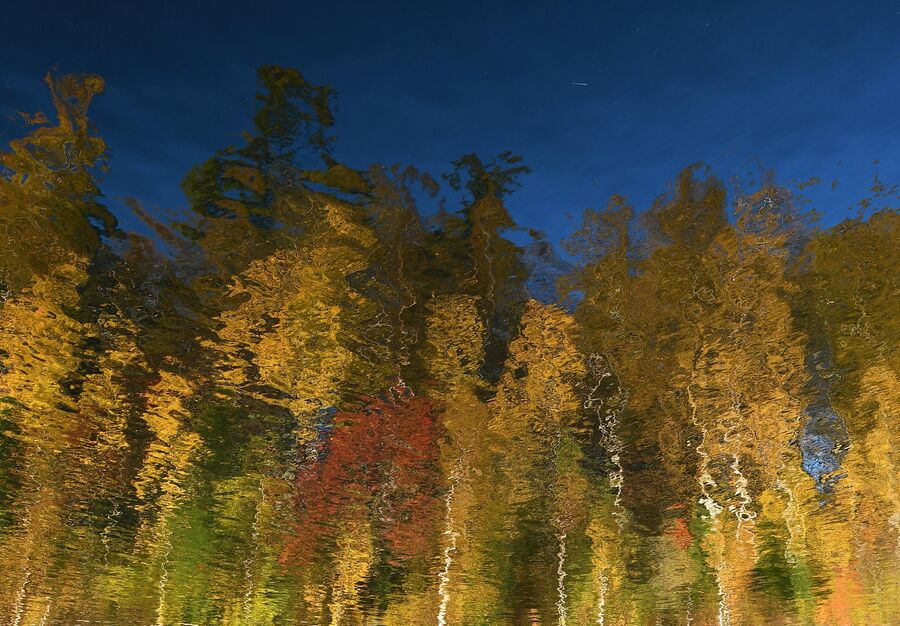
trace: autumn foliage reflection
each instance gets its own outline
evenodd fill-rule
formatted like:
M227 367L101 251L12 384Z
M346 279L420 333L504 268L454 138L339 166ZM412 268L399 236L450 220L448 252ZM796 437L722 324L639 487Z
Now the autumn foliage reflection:
M299 508L296 524L296 537L286 546L282 561L303 563L311 558L314 550L321 549L322 537L336 521L348 519L371 528L373 539L380 542L389 553L388 561L392 564L429 553L435 544L440 513L441 476L439 462L437 411L431 400L417 396L401 382L394 386L381 398L367 398L363 407L357 412L337 412L330 419L321 443L313 447L315 455L301 471L297 481L296 496Z
M185 210L168 220L129 198L125 204L147 225L147 236L121 230L101 191L108 150L88 119L88 107L104 86L99 76L48 77L56 118L24 114L25 132L0 157L0 622L20 625L95 622L123 624L894 624L900 612L900 427L897 189L876 181L862 217L819 229L796 192L766 177L751 191L727 186L701 166L688 167L648 209L615 195L602 210L586 210L561 259L540 233L518 227L507 204L530 170L517 154L463 155L434 177L408 164L355 169L338 160L332 147L333 93L290 68L260 68L258 107L243 145L222 148L184 176Z

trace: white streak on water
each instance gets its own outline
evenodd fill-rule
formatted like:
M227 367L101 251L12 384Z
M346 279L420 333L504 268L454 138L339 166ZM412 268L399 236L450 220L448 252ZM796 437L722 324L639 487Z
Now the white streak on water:
M566 603L567 597L565 589L564 582L566 575L565 569L566 545L566 533L562 533L557 537L559 544L559 549L557 554L558 564L557 570L558 578L557 590L558 598L556 605L559 617L559 626L566 626L567 612Z
M464 451L457 461L451 476L450 487L445 498L445 529L443 533L444 537L448 538L448 542L443 551L443 567L438 576L439 582L438 591L440 599L440 604L437 619L438 626L446 626L446 617L450 596L449 592L450 572L453 562L453 555L457 549L457 540L459 533L454 530L453 509L453 501L456 489L461 480L465 460L466 452Z

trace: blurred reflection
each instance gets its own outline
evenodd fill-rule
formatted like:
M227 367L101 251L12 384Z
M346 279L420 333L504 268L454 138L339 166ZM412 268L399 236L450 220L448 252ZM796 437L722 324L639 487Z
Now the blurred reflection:
M897 278L900 220L894 208L818 231L791 191L767 182L749 194L730 189L701 167L687 168L649 210L637 212L621 196L584 214L582 227L564 243L574 262L562 261L538 232L525 248L505 237L517 228L505 200L529 170L518 155L462 156L445 176L446 186L411 166L349 168L331 155L331 89L308 84L296 70L270 66L259 69L259 107L243 147L226 147L188 173L182 183L191 209L181 220L165 222L129 201L156 234L153 240L120 229L102 201L99 181L107 148L88 123L88 105L104 84L98 76L48 77L57 119L26 115L31 130L0 155L0 617L8 624L895 624L900 611L900 455ZM443 196L438 212L420 210L416 199Z

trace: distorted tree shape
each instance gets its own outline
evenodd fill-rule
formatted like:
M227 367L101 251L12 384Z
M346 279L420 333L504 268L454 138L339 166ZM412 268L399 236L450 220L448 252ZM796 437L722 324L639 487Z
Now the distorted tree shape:
M402 563L410 559L427 559L434 541L439 513L440 479L437 444L440 430L436 408L430 400L416 395L400 381L380 398L367 398L359 411L335 413L331 419L330 432L317 448L319 458L301 470L297 485L298 518L295 537L288 543L283 561L302 563L311 559L336 522L345 518L367 520L376 542L385 552L384 556L389 562Z
M262 91L255 96L258 106L253 119L255 133L246 134L246 145L242 147L228 147L191 171L183 182L183 188L190 201L192 210L205 217L242 217L253 220L256 226L273 228L271 207L275 185L291 182L290 176L297 171L299 157L304 151L319 159L329 152L330 139L326 130L334 124L330 102L333 92L329 87L311 85L298 70L271 65L260 67L256 74Z
M466 155L453 162L454 170L444 177L454 189L466 189L470 195L464 202L460 216L442 214L438 223L441 235L454 237L449 243L464 253L462 274L456 287L477 296L479 310L487 328L482 375L493 382L497 379L507 354L508 344L515 335L522 308L526 299L527 270L521 258L521 249L511 241L503 236L506 231L517 227L504 203L504 198L520 184L518 178L532 170L522 163L523 158L504 151L494 159L486 163L474 154Z
M116 226L115 217L99 202L100 190L96 177L106 164L106 144L94 131L87 114L93 98L104 90L104 82L99 76L47 75L45 79L50 91L57 119L55 124L44 114L22 115L27 125L34 128L27 136L10 142L9 150L0 152L0 239L4 247L0 262L0 291L8 296L24 287L32 277L50 273L55 264L63 262L72 253L88 261L100 246L100 236L113 234Z

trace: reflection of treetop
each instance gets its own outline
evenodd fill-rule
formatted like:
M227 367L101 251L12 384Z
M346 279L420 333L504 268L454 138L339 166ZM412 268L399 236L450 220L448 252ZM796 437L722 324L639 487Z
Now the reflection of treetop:
M520 184L518 180L519 176L532 172L531 168L522 164L523 158L513 154L509 151L504 151L495 158L485 163L473 152L451 162L454 167L453 172L443 175L454 190L459 190L465 187L472 196L471 200L475 202L489 196L501 197L515 190Z
M213 157L192 169L184 179L182 187L189 198L192 209L205 217L235 216L243 210L247 217L269 217L274 186L303 178L299 158L303 152L313 157L313 162L334 163L327 157L332 139L325 131L335 123L330 108L333 90L326 86L315 86L308 83L299 71L270 65L261 67L257 74L262 91L256 95L259 106L254 116L255 134L245 134L247 144L240 148L230 146L221 150ZM243 206L239 207L229 203L229 199L240 201Z

